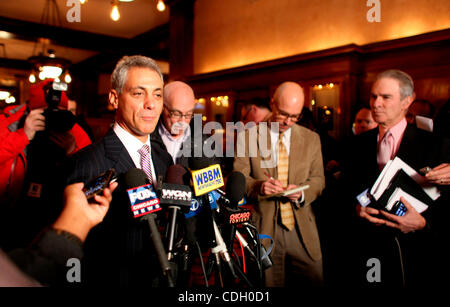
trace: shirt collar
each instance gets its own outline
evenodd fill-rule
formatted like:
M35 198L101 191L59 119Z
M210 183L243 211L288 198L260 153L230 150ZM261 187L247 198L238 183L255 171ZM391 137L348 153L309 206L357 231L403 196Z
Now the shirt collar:
M396 143L400 141L401 139L407 126L407 122L405 118L404 118L396 124L387 131L390 131ZM380 141L380 133L378 137Z
M163 136L167 137L170 141L175 142L184 142L188 137L191 133L191 130L189 124L185 130L184 129L183 136L179 138L174 138L164 125L163 123L160 123L159 127L158 127L160 135Z
M136 152L145 144L149 145L151 149L150 138L151 137L148 137L146 142L142 143L141 141L131 134L124 129L116 122L113 127L113 129L116 134L129 153L132 154Z

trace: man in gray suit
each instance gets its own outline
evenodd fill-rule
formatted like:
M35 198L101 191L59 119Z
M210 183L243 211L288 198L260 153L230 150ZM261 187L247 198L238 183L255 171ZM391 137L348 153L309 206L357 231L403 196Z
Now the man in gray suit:
M299 120L304 103L304 91L298 84L293 82L285 82L278 87L271 101L272 115L268 123L263 123L246 130L239 135L236 155L233 168L246 176L246 193L255 204L253 218L260 233L271 236L275 241L272 253L273 266L265 271L266 285L270 287L313 285L319 286L323 284L323 270L321 248L315 218L311 204L321 193L325 184L320 139L316 133L295 123ZM299 187L298 186L309 185L308 189L283 197L267 197L268 195ZM245 154L238 151L245 147ZM267 247L267 240L263 240L263 244Z

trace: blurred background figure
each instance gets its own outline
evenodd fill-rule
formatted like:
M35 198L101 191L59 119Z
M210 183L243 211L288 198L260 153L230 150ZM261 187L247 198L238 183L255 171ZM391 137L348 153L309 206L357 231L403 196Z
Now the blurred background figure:
M370 108L364 107L363 107L356 114L353 126L354 130L354 134L357 135L369 130L376 128L378 125L374 120L372 116L372 114Z
M268 120L271 115L271 111L269 106L269 102L262 98L256 98L248 103L244 105L241 109L241 120L245 125L249 122L253 122L257 124L260 122L264 122Z
M96 141L95 140L93 132L91 128L85 119L83 113L79 113L77 107L77 103L75 100L69 99L68 102L68 110L75 116L76 122L86 133L89 137L92 142Z
M442 137L445 137L450 138L450 99L446 101L446 102L439 110L436 115L434 121L434 133Z
M416 116L421 116L426 117L432 119L434 115L434 107L428 100L422 99L415 99L409 108L406 117L407 122L410 124L416 124Z

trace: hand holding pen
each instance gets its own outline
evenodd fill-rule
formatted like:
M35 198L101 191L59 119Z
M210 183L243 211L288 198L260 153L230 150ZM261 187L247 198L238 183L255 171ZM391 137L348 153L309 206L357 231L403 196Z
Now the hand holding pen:
M267 195L282 192L286 189L283 186L282 182L272 177L266 172L265 173L266 177L267 175L268 180L264 181L261 187L260 193L263 195Z
M268 195L281 192L288 190L290 190L298 187L297 185L291 184L290 184L286 187L283 186L282 182L276 179L275 179L266 172L265 173L265 174L268 179L268 180L264 182L261 186L261 191L260 191L262 195ZM290 201L295 202L302 197L303 191L298 191L300 192L293 193L288 195L287 197Z

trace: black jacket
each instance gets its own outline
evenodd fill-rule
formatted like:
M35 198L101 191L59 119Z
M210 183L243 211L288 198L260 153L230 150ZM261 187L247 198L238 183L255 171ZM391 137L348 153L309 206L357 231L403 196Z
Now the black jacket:
M118 175L118 188L114 191L110 209L105 217L104 221L91 230L85 243L85 261L83 265L84 273L84 284L91 286L101 285L126 286L138 285L155 286L161 271L152 244L148 224L133 217L129 201L123 180L123 176L127 171L135 166L126 149L112 129L99 142L82 150L74 156L68 168L67 184L81 181L86 182L90 179L113 167ZM168 166L173 164L170 156L163 148L162 142L151 138L151 154L157 178L165 176Z
M441 197L423 213L428 225L423 229L412 233L404 234L397 230L383 226L376 226L354 215L354 220L348 221L352 228L354 250L349 254L357 254L359 258L354 262L364 271L359 276L365 279L366 261L371 258L379 258L384 268L382 273L384 285L395 285L402 282L401 269L402 262L407 285L416 284L438 272L433 266L441 256L437 250L439 233L442 228L436 216L443 215L444 202L448 202L448 189L443 188ZM354 137L353 142L347 151L342 173L343 186L346 197L346 205L351 206L354 214L357 195L373 185L380 173L377 162L377 141L378 129L374 129ZM450 162L448 139L441 139L426 131L419 129L414 126L408 125L405 131L397 156L417 171L426 166L434 167L444 162Z

